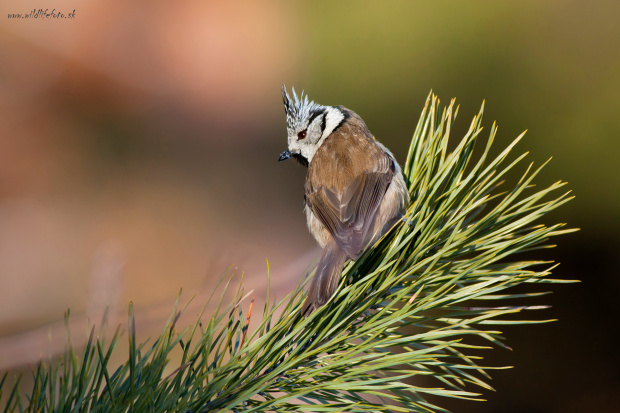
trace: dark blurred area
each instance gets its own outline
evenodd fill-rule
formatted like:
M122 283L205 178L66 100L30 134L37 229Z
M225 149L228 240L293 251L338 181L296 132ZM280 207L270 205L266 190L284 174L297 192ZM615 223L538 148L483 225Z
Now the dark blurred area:
M333 2L118 1L60 2L52 5L65 14L76 10L75 20L6 19L7 13L27 13L40 6L28 1L8 0L0 6L0 371L27 369L40 358L63 350L66 339L62 316L68 307L72 313L72 333L77 337L109 307L113 325L124 320L128 301L134 301L139 327L145 336L161 328L181 288L185 298L196 294L196 309L203 305L221 275L233 264L244 274L246 291L254 289L259 301L265 300L268 265L277 298L287 294L320 252L306 229L302 210L304 169L292 163L277 164L277 156L286 147L285 126L280 90L282 83L305 91L320 104L349 106L363 117L373 133L403 162L418 117L431 88L446 104L455 96L460 107L454 133L462 136L484 99L486 128L498 121L497 152L525 129L529 131L514 153L531 152L528 158L538 165L554 156L536 180L540 186L564 179L577 198L546 217L544 223L566 222L582 231L556 239L558 246L539 255L562 263L554 272L554 278L579 279L582 283L551 286L554 294L538 300L553 307L534 317L560 319L552 324L505 328L512 352L498 349L485 353L485 364L516 367L495 372L491 383L497 392L485 392L486 403L451 401L444 405L458 412L620 412L620 362L614 339L618 334L617 292L620 288L620 181L619 177L620 3L616 1L583 1Z

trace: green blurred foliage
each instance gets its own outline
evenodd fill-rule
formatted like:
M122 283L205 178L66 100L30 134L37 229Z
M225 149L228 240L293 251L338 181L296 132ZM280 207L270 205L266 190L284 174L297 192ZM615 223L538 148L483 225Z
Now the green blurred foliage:
M305 41L301 79L296 83L304 87L311 97L325 104L342 104L361 114L376 137L392 149L401 163L425 98L431 89L447 104L455 96L460 107L453 136L463 135L484 99L486 131L495 120L500 125L494 149L502 148L524 130L529 130L515 152L531 151L528 159L538 164L554 157L537 178L541 186L562 179L577 198L548 216L547 222L564 222L583 230L562 240L559 248L539 255L543 259L555 259L562 263L556 274L560 277L582 279L582 284L558 291L552 296L553 315L561 320L545 329L511 331L509 341L518 350L509 356L516 369L497 375L493 382L499 393L489 396L490 402L474 406L456 403L448 408L458 411L616 412L619 405L613 396L619 389L614 335L608 327L619 317L616 292L620 286L618 257L620 222L620 117L616 114L620 101L620 1L471 1L305 2L299 11L299 28ZM487 362L497 364L505 355L496 353Z
M602 230L620 227L620 186L618 160L620 125L616 111L620 86L620 2L538 1L502 1L432 2L410 1L373 2L345 1L340 2L312 1L300 8L300 25L307 47L302 66L304 71L302 84L312 97L326 104L344 104L360 113L376 136L389 145L402 158L414 124L430 88L447 103L453 96L461 106L457 130L465 131L482 101L486 100L485 123L488 127L494 119L499 123L498 148L527 128L529 133L519 148L532 151L531 159L539 163L553 155L553 160L542 176L543 180L566 179L578 200L558 214L573 224Z

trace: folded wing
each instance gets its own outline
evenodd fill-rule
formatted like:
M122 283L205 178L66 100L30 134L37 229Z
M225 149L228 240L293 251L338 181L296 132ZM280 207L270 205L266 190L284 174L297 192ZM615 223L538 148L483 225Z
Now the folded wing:
M341 191L323 186L310 189L306 194L308 206L330 233L338 246L351 259L357 258L367 246L373 234L369 234L369 230L373 225L377 211L395 173L394 161L386 155L376 164L375 168L360 175Z

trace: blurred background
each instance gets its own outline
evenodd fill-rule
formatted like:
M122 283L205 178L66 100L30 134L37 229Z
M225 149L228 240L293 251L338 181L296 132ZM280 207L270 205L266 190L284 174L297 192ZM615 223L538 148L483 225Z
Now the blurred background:
M70 307L72 336L79 343L91 322L97 324L108 305L111 325L125 321L128 302L134 301L139 332L145 337L161 329L181 288L183 302L195 295L188 323L203 305L220 277L232 266L244 274L246 291L254 289L259 303L264 301L268 268L277 298L285 296L320 253L306 228L302 210L304 169L293 162L277 164L277 156L286 148L285 121L280 92L282 83L305 91L320 104L349 106L363 117L374 135L392 149L401 164L424 102L431 89L447 104L455 96L460 107L454 136L462 135L485 99L485 126L498 122L497 151L525 129L529 131L514 153L530 152L529 159L539 164L554 156L537 181L540 186L565 179L577 198L546 217L544 223L566 222L582 231L555 240L560 245L540 256L563 263L554 271L555 278L580 279L582 283L552 286L554 293L539 300L554 307L535 316L560 319L553 324L504 329L514 351L497 350L487 353L487 365L515 365L515 369L495 371L486 403L450 401L445 406L460 412L620 412L620 358L612 337L618 335L620 270L620 116L620 3L616 1L501 1L436 2L282 1L249 2L196 0L184 2L100 0L56 2L47 6L68 15L75 9L75 20L7 19L8 12L26 14L42 5L32 0L4 0L0 8L0 371L28 371L40 357L61 352L66 342L63 315Z

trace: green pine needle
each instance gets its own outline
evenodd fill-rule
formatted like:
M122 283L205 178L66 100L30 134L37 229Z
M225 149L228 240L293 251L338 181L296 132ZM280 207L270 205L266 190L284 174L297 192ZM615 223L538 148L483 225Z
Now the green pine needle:
M299 313L305 294L301 284L279 303L265 302L258 328L248 332L250 316L258 317L253 298L249 305L240 284L233 303L218 305L214 314L203 323L202 318L182 332L175 326L181 312L175 309L163 332L150 348L136 343L133 308L130 304L128 361L113 371L108 362L120 338L118 328L109 344L91 334L81 357L69 345L58 363L40 363L34 372L34 388L23 398L18 379L8 394L2 392L8 385L5 374L0 383L0 395L8 411L33 412L203 412L212 411L343 412L433 412L446 410L426 400L430 395L481 401L480 391L489 389L489 371L499 368L481 364L480 352L496 346L507 347L497 327L507 324L531 324L552 321L515 319L515 315L546 307L511 304L546 292L510 293L507 289L524 283L567 282L546 278L554 267L550 262L514 260L513 254L549 247L548 238L575 231L558 224L548 227L539 223L540 217L571 199L567 193L557 193L564 183L558 182L536 192L532 183L542 167L527 166L517 184L499 190L508 171L518 167L526 154L508 162L508 156L523 134L493 159L489 154L497 129L493 124L481 156L474 158L474 144L480 139L483 108L471 123L470 129L450 154L447 142L457 110L453 101L439 113L439 99L430 94L414 134L403 170L412 199L404 220L359 259L346 265L338 291L330 302L305 318ZM182 352L180 364L167 370L171 352ZM230 272L221 281L227 290L234 274Z

